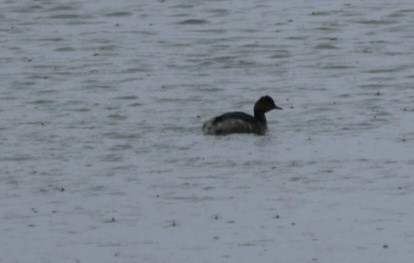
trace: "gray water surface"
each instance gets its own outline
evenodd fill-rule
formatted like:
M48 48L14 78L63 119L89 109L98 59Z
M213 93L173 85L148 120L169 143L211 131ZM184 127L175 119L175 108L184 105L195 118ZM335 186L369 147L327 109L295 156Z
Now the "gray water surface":
M368 262L412 262L414 239L413 217L414 119L414 4L410 1L269 1L56 1L2 1L0 8L0 262ZM285 110L267 113L269 134L263 137L243 135L219 137L201 135L201 126L205 120L228 111L251 112L256 99L268 94Z

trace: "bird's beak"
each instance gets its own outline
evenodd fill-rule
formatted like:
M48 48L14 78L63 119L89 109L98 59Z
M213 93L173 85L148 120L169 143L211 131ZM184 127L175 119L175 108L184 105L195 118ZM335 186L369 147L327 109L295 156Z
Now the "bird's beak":
M280 107L276 105L275 104L275 109L279 110L283 110L284 109Z

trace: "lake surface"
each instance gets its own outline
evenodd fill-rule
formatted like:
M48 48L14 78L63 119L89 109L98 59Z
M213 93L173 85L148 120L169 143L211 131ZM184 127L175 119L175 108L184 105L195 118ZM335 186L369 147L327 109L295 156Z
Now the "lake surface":
M412 262L414 255L413 201L414 197L414 3L408 0L394 1L273 1L269 0L239 1L80 1L48 0L20 1L4 0L0 7L0 262L385 262ZM265 136L238 135L217 137L202 135L202 122L227 111L252 112L254 103L262 95L271 95L284 110L267 113L269 134Z

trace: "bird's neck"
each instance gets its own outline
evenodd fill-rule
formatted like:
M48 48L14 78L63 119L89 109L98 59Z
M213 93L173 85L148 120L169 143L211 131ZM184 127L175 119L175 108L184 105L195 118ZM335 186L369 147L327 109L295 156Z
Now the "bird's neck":
M266 124L266 120L265 113L262 111L256 110L255 109L254 114L255 119L256 119L260 122L264 124Z

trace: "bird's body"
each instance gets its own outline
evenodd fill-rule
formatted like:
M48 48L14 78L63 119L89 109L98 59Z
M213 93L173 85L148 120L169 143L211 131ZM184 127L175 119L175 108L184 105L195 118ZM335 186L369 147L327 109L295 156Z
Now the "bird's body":
M276 106L273 100L270 96L264 96L259 99L256 103L254 107L254 116L252 116L243 112L229 112L213 118L210 120L204 123L203 127L202 127L204 134L215 135L225 135L235 133L250 133L260 135L264 135L267 131L267 123L265 113L271 110L276 109L281 109L280 107Z

